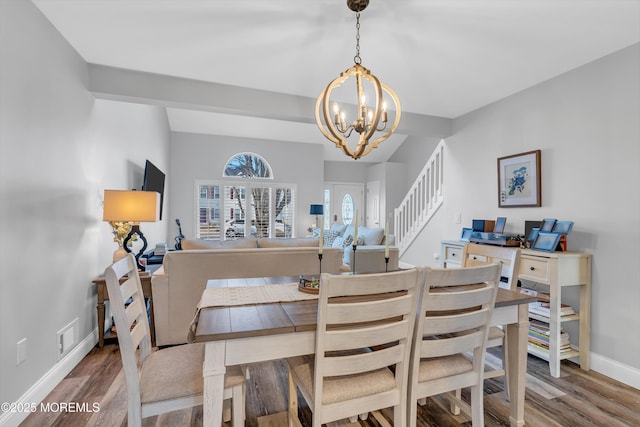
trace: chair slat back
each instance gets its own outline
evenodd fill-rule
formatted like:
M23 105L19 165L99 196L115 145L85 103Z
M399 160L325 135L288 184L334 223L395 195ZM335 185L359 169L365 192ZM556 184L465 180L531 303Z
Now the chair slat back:
M438 334L455 333L475 328L479 324L486 322L487 312L486 310L476 310L471 312L450 315L436 316L427 316L424 321L423 334Z
M463 336L453 336L445 339L439 338L432 341L438 341L436 344L429 340L423 341L420 351L420 357L423 358L439 357L462 353L473 351L482 345L483 335L483 330L476 330Z
M501 280L498 286L515 291L517 287L520 264L521 250L518 248L494 246L495 245L486 245L470 243L466 243L463 250L463 262L462 267L470 267L489 264L487 263L500 262L502 267L501 272Z
M337 324L348 323L367 322L376 320L385 315L389 317L402 315L412 308L413 300L412 295L398 295L397 298L389 299L383 303L376 301L355 302L350 304L333 304L327 307L327 317L332 319L333 322Z
M492 296L491 290L487 290L485 286L481 288L466 290L456 290L453 288L449 288L440 293L432 292L429 299L424 302L426 310L460 310L468 307L472 307L477 303L482 303ZM448 285L451 286L458 286L472 284L468 281L460 283ZM453 292L455 295L451 295Z
M494 263L483 266L458 269L437 269L427 268L425 284L414 340L414 368L416 369L420 358L438 357L467 352L474 352L474 363L484 363L484 354L489 325L495 302L500 271L500 264Z
M418 297L424 283L424 268L415 268L407 270L388 273L353 275L336 275L322 274L320 284L314 380L314 417L321 404L323 382L325 378L367 372L395 365L396 389L392 394L397 399L407 394L407 380L411 338L413 333Z
M117 330L119 346L123 363L129 397L138 400L137 404L139 408L140 391L138 366L148 357L151 351L150 329L148 321L145 301L135 259L133 255L129 253L126 257L116 262L105 270L105 279ZM139 348L139 352L135 351Z

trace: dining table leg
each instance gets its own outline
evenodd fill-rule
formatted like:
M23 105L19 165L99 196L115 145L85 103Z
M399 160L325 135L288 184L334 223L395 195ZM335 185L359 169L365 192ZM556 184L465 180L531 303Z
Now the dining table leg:
M529 324L528 307L527 303L518 305L518 322L507 325L507 330L506 339L508 340L507 344L509 371L510 372L508 380L509 384L510 402L510 425L513 427L525 425L524 418L525 386L526 381L527 361L527 344Z
M222 422L224 383L224 378L226 370L225 361L225 354L226 344L224 340L218 341L210 341L205 343L205 356L203 366L204 394L203 401L203 427L219 427Z

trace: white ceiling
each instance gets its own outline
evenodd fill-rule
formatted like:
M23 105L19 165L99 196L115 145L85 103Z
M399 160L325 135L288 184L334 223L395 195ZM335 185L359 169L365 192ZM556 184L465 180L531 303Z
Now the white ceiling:
M640 41L640 0L372 0L361 16L361 63L397 92L404 111L448 118L454 118ZM98 64L315 98L328 83L352 65L355 52L355 15L346 7L346 0L32 0L36 5L87 62ZM262 138L326 144L327 160L347 160L345 156L323 137L314 125L174 109L168 109L171 129L178 131L231 135L258 136ZM367 161L385 161L397 145L384 143L369 155ZM258 135L247 135L248 130L260 131Z

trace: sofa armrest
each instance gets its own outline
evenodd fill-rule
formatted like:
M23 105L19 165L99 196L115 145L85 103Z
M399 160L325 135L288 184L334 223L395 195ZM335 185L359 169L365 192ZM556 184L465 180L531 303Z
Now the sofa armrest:
M396 247L389 247L389 262L386 266L384 257L385 249L385 245L366 245L364 246L358 246L355 252L355 254L351 246L348 251L346 247L344 253L345 264L349 264L349 271L353 270L353 261L355 255L355 273L375 273L384 272L388 266L388 271L394 271L399 269L399 249Z
M151 278L151 283L153 303L154 319L156 334L156 345L159 346L169 344L162 341L163 337L168 336L169 330L169 277L164 272L164 268L161 267L154 272Z

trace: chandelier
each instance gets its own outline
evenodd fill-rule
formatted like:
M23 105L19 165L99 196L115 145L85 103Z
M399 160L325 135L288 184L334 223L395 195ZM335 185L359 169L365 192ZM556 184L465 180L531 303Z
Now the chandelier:
M346 154L354 159L358 159L366 155L395 132L398 126L401 115L401 109L399 99L393 90L381 81L366 68L361 65L360 50L360 12L367 7L369 0L347 0L347 6L356 13L356 54L354 58L354 66L341 73L338 78L329 83L317 99L315 111L316 123L325 137L331 141ZM351 97L355 88L356 102L340 105L336 99L345 100L345 92ZM350 148L355 144L355 138L349 139L354 130L357 134L357 144L354 149ZM388 110L388 100L393 102L392 110ZM389 126L389 114L394 118ZM337 89L344 84L342 90ZM352 122L350 117L356 117Z

